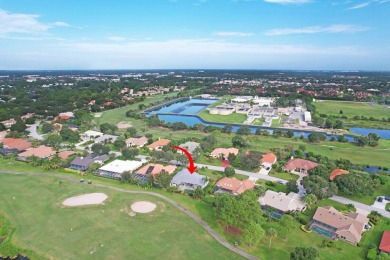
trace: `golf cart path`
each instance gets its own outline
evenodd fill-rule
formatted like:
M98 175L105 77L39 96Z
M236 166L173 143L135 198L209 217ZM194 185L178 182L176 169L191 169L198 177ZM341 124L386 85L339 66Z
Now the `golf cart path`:
M161 194L153 192L143 191L136 191L124 189L104 184L96 183L92 183L91 185L110 189L122 192L134 194L145 194L153 196L158 197L170 203L178 209L186 214L199 224L213 237L221 244L230 250L246 258L251 260L255 260L259 259L254 256L243 251L235 247L225 240L220 236L205 222L195 215L190 211L186 208L175 201ZM6 174L17 175L45 176L53 176L62 179L75 182L79 182L79 180L75 178L58 174L46 174L42 173L22 172L16 172L0 170L0 173Z

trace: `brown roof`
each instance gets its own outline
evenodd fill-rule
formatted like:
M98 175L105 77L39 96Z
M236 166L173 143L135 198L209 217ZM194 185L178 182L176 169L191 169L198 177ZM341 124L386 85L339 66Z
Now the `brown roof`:
M316 167L319 165L316 163L311 161L298 158L294 158L289 161L284 168L285 170L290 171L297 169L297 168L306 170L306 171Z
M216 186L220 187L226 190L230 190L233 194L240 194L246 191L246 190L250 190L254 189L255 185L255 183L251 180L248 179L246 180L241 181L233 177L234 178L228 178L227 177L220 179L216 184Z
M379 247L380 250L384 252L390 253L390 231L386 230L383 233L381 241Z
M4 138L2 141L4 147L10 149L16 149L20 151L22 151L32 148L32 144L29 142L25 140L21 139L8 138Z
M348 171L341 169L335 169L335 171L334 169L330 175L330 180L333 181L335 177L341 175L345 174L349 174L349 171Z
M149 145L148 144L148 148L153 149L155 149L161 146L165 146L169 144L171 141L167 139L160 139L155 142Z
M150 173L154 176L154 175L159 174L164 170L170 174L178 167L171 165L164 166L160 164L147 164L147 165L136 171L138 172L135 173L140 174L146 174L150 167L154 167Z
M47 158L55 154L57 152L50 147L44 146L39 146L39 147L28 150L19 154L18 156L21 157L28 157L35 156L39 158Z
M225 158L226 158L230 155L228 154L233 154L237 155L239 151L239 149L235 148L215 148L211 153L212 156L218 156L222 154L224 157Z
M65 160L72 155L76 154L75 153L74 151L63 151L58 153L59 157L63 160Z
M315 220L335 228L336 229L335 233L341 236L343 236L357 243L360 241L365 225L369 222L368 218L358 213L351 213L344 215L331 206L327 206L325 207L319 207L313 217L313 220Z
M149 140L145 137L143 136L141 137L136 137L128 138L126 141L126 142L128 145L141 146L147 143L148 141Z
M260 159L261 163L267 163L274 164L276 162L277 158L277 156L275 154L271 153L266 153L268 154L263 154L261 160Z

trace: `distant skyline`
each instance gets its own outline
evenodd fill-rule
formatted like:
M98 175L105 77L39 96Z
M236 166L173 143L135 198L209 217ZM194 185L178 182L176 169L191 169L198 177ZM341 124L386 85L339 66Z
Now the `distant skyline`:
M0 70L123 69L245 69L268 70L390 70L390 0L173 0L118 0L114 1L86 0L81 1L71 0L0 0Z

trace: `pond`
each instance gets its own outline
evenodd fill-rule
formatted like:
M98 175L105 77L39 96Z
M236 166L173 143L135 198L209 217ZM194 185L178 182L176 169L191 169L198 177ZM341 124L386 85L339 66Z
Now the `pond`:
M153 108L145 111L146 113L155 114L159 114L166 113L171 114L190 115L194 115L198 113L210 105L219 100L215 99L196 99L182 98Z
M350 131L356 134L361 135L367 135L370 133L374 133L378 134L381 138L386 139L390 139L390 130L386 130L371 128L360 128L352 127L354 128L350 128Z

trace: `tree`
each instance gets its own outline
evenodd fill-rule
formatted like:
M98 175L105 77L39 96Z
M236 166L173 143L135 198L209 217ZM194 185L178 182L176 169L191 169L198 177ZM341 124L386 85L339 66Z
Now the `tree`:
M43 123L42 126L42 132L46 134L47 133L49 133L53 131L54 129L53 125L48 123Z
M242 126L238 129L236 133L239 135L249 135L251 134L251 130L249 126L244 125Z
M299 191L297 184L295 180L292 179L290 180L286 183L287 191L287 193L293 192L298 193Z
M339 191L346 194L351 195L369 196L373 194L374 190L372 181L368 178L355 174L346 174L348 175L343 175L337 176L334 180L334 182L337 186Z
M310 209L312 205L316 203L317 202L317 198L315 194L307 194L303 196L303 202L307 203L306 204L308 209Z
M368 138L364 136L355 136L354 138L354 142L359 146L364 146L368 144Z
M108 154L110 152L110 148L102 144L96 143L98 144L93 144L91 148L92 152L95 154L99 155Z
M237 135L235 135L232 139L232 143L234 147L243 147L248 146L249 143L247 139L241 136Z
M316 175L320 176L325 179L329 179L330 175L330 171L323 165L320 165L316 167L311 169L308 171L309 175Z
M324 134L316 132L313 132L308 135L308 141L311 142L319 142L324 141L326 140L326 136Z
M302 183L308 194L314 194L319 199L323 199L328 198L336 194L338 190L336 184L325 179L317 175L310 175L303 178Z
M74 143L78 142L80 139L80 135L76 132L72 131L69 127L65 126L63 126L60 132L60 135L64 141L68 141Z
M22 121L21 120L17 120L15 124L14 124L10 127L10 131L15 131L19 133L23 133L26 129L27 128L26 124Z
M232 177L235 173L235 172L234 168L229 166L230 167L226 167L224 170L225 176L228 177Z
M128 127L126 130L126 132L130 135L128 136L132 137L136 136L137 132L137 130L133 127Z
M294 137L294 131L292 130L287 130L286 133L286 137L290 138Z
M277 230L273 228L269 228L268 230L267 228L267 235L270 239L269 246L269 248L271 248L271 244L272 240L273 239L277 237Z
M249 151L249 152L245 154L245 153L240 156L240 164L245 167L251 169L255 169L259 168L260 164L260 159L262 158L262 154L260 152L254 151Z
M121 182L126 183L130 183L133 179L132 173L128 171L126 171L122 173L121 176Z
M343 110L341 109L339 112L339 114L343 114Z
M204 196L204 192L202 188L198 187L194 190L193 197L196 199L202 199Z
M154 116L151 116L146 119L146 123L148 127L156 127L160 125L161 123L161 122L158 117L157 115L152 115Z
M4 124L2 123L0 123L0 131L4 131L6 128Z
M29 117L31 118L27 118L25 121L26 124L34 124L36 120L36 118L34 117Z
M242 239L245 243L251 247L252 246L257 246L261 240L264 236L265 234L265 230L257 223L251 222L244 228L243 232Z
M106 134L113 134L118 130L117 126L116 126L112 124L106 123L104 123L100 125L100 131Z
M280 220L279 219L279 223L288 231L291 231L294 227L294 223L295 223L294 219L291 215L285 214L283 214Z
M170 187L170 184L173 176L169 174L169 173L164 170L162 170L161 173L155 176L155 181L157 185L164 189L166 189Z
M224 133L230 134L231 133L233 128L232 127L231 125L226 125L222 128L221 132Z
M55 134L51 134L47 136L44 142L45 145L52 147L59 147L62 142L63 141L61 136Z
M134 148L125 148L120 152L122 152L122 156L129 160L133 159L139 154L139 150Z
M313 260L318 258L319 256L319 250L315 247L295 247L294 252L293 250L290 254L290 260Z

